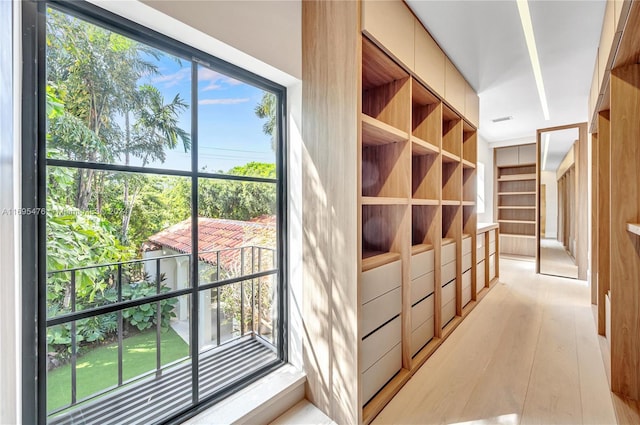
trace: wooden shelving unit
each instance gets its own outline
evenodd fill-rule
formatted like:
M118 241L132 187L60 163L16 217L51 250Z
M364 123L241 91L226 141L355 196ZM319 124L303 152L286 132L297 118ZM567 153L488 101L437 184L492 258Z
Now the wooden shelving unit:
M515 164L496 166L496 217L500 226L501 244L501 254L535 257L536 253L537 193L537 179L535 157L523 158L518 161L514 160Z
M319 352L335 366L332 370L308 360L308 396L339 423L368 424L451 333L476 304L476 181L478 97L402 1L360 1L352 2L303 2L303 43L307 43L303 63L305 117L315 125L304 126L308 168L315 171L304 176L306 196L319 211L305 223L306 242L318 248L317 256L310 256L310 296L305 302L305 317L314 318L307 343L310 352ZM357 178L356 203L350 185L353 167ZM339 48L335 47L336 28L341 28ZM430 52L422 48L427 42L436 47ZM327 335L332 335L332 343L326 344Z

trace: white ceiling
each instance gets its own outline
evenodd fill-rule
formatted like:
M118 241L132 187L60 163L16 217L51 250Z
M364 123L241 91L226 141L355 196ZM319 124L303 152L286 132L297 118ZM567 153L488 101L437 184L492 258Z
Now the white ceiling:
M541 133L541 168L543 164L544 142L546 134L549 134L549 144L545 166L541 171L556 171L564 158L578 138L579 133L577 128L570 129L567 129Z
M550 113L550 121L544 119L516 2L512 1L405 0L480 97L480 135L490 143L513 140L513 144L528 143L535 139L536 129L587 121L588 98L604 14L605 0L542 1L528 0ZM493 124L493 119L512 115L513 120Z

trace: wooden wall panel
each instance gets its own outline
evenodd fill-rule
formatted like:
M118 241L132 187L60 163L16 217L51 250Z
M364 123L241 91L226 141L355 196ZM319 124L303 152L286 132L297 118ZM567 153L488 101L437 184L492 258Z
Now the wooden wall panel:
M611 347L612 374L611 378L612 390L637 401L640 396L640 240L638 236L630 234L626 229L627 222L637 222L640 217L640 187L637 183L640 179L640 98L640 65L633 65L611 71L611 108L610 112L611 134L611 233L611 319L612 326ZM621 182L630 182L622 187Z
M575 214L576 222L576 261L578 268L578 279L587 281L589 239L588 238L588 150L587 123L579 124L579 138L577 143L576 162L576 186L577 194Z
M415 26L415 72L418 77L435 92L443 98L445 94L445 55L437 44L430 35L420 23L416 21Z
M611 201L610 194L610 122L609 111L603 111L598 114L598 127L599 131L596 144L598 169L596 174L597 178L596 184L597 188L597 204L596 204L598 220L597 238L598 242L597 268L598 294L598 333L605 336L605 297L610 287L610 216Z
M466 90L466 82L453 63L446 57L445 64L445 100L455 109L461 114L464 114Z
M303 163L303 235L304 296L302 302L303 334L303 361L307 376L306 397L336 422L356 424L361 422L361 403L359 398L358 311L358 289L360 248L359 231L359 161L359 94L361 43L359 26L360 7L358 2L304 1L302 5L303 33L303 107L302 115Z

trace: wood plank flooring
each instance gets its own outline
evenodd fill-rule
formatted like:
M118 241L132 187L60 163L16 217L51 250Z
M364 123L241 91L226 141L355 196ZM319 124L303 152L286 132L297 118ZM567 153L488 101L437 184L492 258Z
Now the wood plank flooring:
M483 300L375 419L372 424L614 424L616 420L593 317L588 286L582 281L534 274L535 263L501 259L501 281Z

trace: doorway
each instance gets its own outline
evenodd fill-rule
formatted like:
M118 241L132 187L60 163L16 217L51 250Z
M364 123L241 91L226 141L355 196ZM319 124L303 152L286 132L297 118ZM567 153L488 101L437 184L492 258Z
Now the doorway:
M581 221L583 212L580 208L581 200L586 204L586 198L582 192L586 190L586 178L583 184L580 177L580 171L586 171L586 164L581 166L582 137L586 137L586 125L582 124L565 126L538 130L538 196L537 269L539 273L575 279L582 279L580 271L582 250L580 244L586 244L587 233L581 234ZM584 136L580 129L584 126Z

